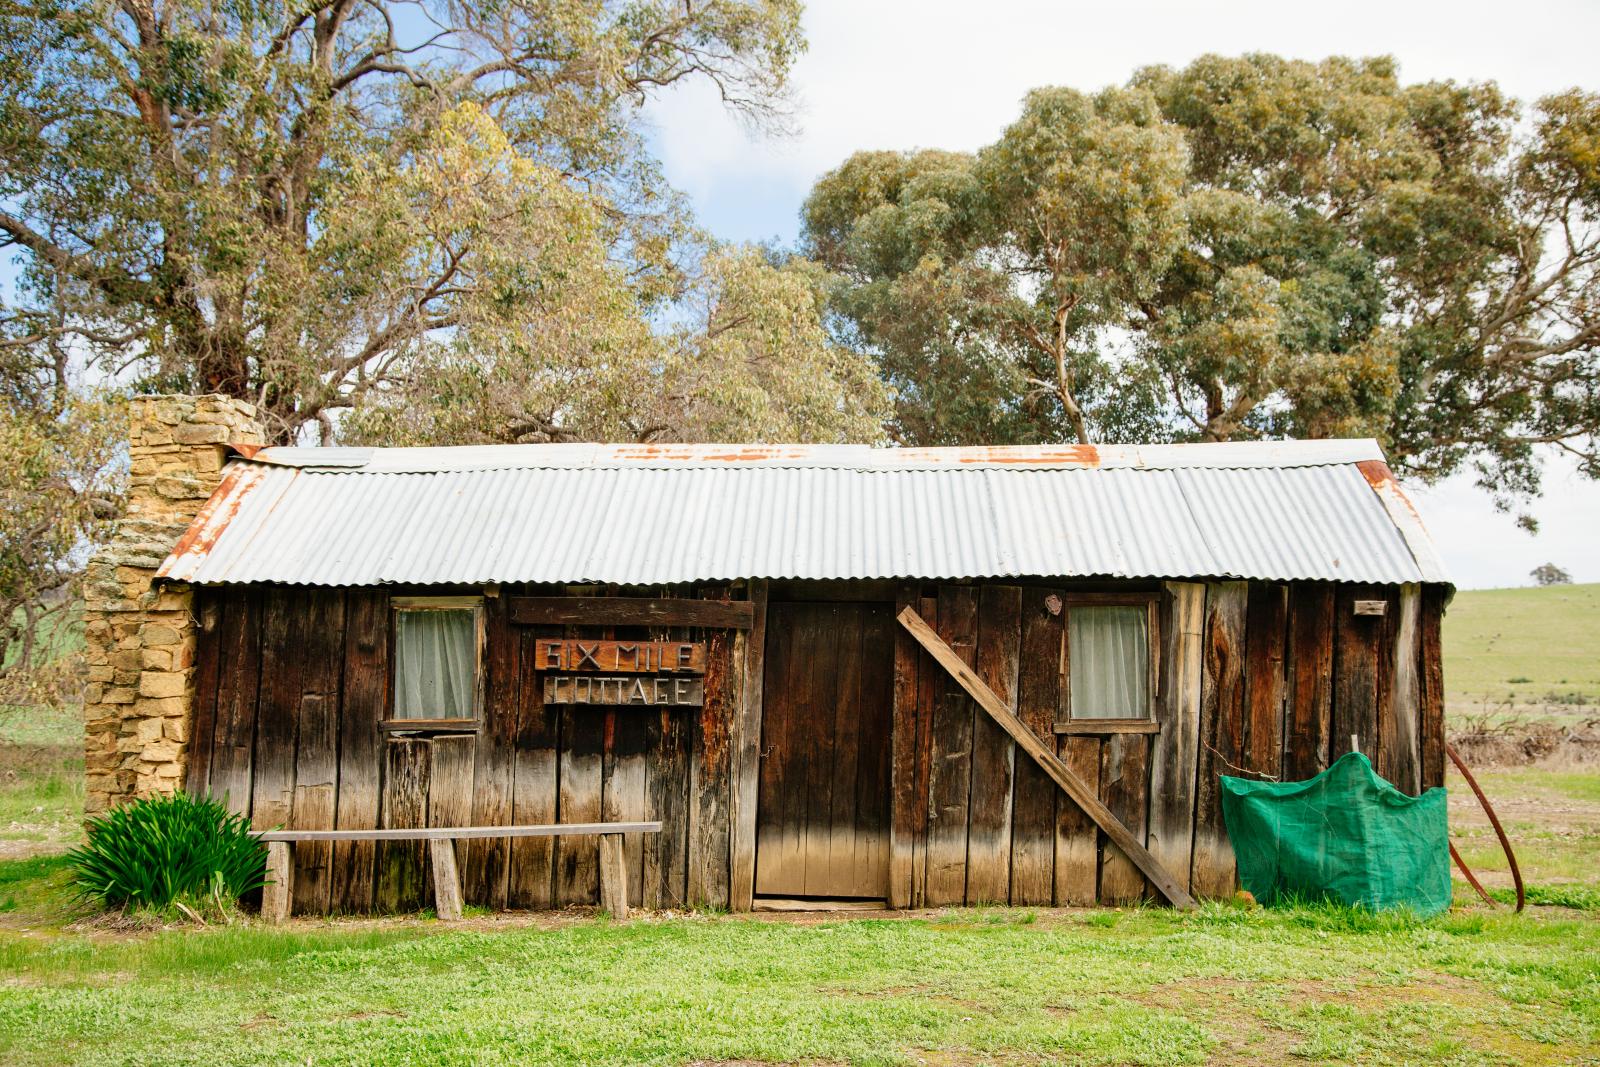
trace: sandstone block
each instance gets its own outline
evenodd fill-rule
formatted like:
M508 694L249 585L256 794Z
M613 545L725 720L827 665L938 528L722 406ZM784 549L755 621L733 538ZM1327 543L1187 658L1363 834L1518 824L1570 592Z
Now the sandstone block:
M227 425L206 424L197 421L177 426L172 432L172 440L180 444L225 444L230 436Z
M140 675L139 695L150 697L180 697L184 695L188 682L187 672L146 671Z
M142 758L149 763L162 763L176 760L182 751L182 747L177 742L169 740L160 740L143 745Z
M148 648L156 648L177 645L181 639L181 635L178 629L170 624L162 623L150 623L141 628L140 637L144 646Z
M165 698L141 698L136 705L140 713L158 718L169 716L186 714L188 710L188 700L184 697L169 697Z

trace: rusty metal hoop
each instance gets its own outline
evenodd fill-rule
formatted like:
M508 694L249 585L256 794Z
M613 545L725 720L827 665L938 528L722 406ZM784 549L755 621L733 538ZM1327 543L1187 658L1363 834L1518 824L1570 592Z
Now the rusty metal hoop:
M1514 883L1516 895L1516 912L1520 913L1525 907L1525 889L1521 872L1508 837L1495 811L1473 775L1452 745L1446 742L1445 750L1476 796L1484 810L1498 838L1508 862ZM1494 904L1493 899L1468 867L1451 842L1449 848L1452 857L1469 882L1484 900Z

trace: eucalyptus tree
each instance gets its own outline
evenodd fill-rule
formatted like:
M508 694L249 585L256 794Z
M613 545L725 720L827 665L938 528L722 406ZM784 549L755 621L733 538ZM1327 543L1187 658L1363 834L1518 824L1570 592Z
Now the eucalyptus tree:
M661 89L693 78L711 82L727 105L759 127L786 119L789 68L802 47L799 0L493 0L0 0L0 242L20 255L21 290L4 310L7 345L40 357L40 339L68 337L73 350L145 388L217 391L258 401L277 439L296 439L310 426L331 440L345 415L363 408L446 404L462 375L497 379L499 423L472 425L491 440L623 432L694 434L699 423L631 410L654 403L650 381L681 355L674 301L692 298L697 278L733 262L758 275L776 266L714 247L662 179L637 129L640 106ZM797 393L769 404L826 405L839 384L816 370L849 354L805 349ZM407 420L355 417L351 429L464 427L457 413ZM864 432L856 408L831 421L803 418L806 432L830 439ZM734 291L756 301L791 292L766 276ZM729 434L757 436L791 424L780 418L722 426ZM759 388L759 375L729 382L703 369L707 389ZM748 315L815 312L806 301ZM623 394L588 378L631 380Z
M1600 96L1575 90L1521 106L1488 82L1403 84L1390 59L1301 62L1253 54L1139 71L1126 86L1091 96L1054 88L1029 94L1018 121L980 152L859 153L819 180L804 209L806 248L841 278L831 296L841 332L873 353L899 391L894 431L910 441L1378 436L1398 466L1431 478L1469 466L1502 498L1537 489L1539 445L1569 450L1591 476L1600 474Z

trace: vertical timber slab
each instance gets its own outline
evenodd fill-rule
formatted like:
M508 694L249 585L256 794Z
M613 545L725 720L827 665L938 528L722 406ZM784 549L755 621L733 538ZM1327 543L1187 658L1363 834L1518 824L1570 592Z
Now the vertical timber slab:
M301 587L274 586L266 588L261 629L261 669L252 772L250 780L252 825L258 830L286 827L292 814L298 720L301 698L301 673L304 661L301 651L311 592Z
M432 744L424 738L396 737L386 742L380 824L384 828L417 828L426 826ZM431 879L426 863L425 842L421 841L378 842L374 894L375 910L387 913L412 911L424 906L431 893Z
M942 697L947 676L929 654L919 650L917 658L917 739L912 790L916 802L912 828L913 840L911 878L911 907L924 907L927 901L928 844L932 811L930 787L932 769L932 733L935 711ZM929 625L938 627L938 600L936 596L920 597L919 612Z
M1245 667L1248 584L1244 582L1207 582L1206 626L1203 641L1203 666L1201 696L1200 748L1196 786L1196 821L1190 892L1197 896L1230 897L1235 890L1236 864L1222 817L1220 776L1241 771L1245 706Z
M304 658L299 709L294 798L289 826L293 829L333 829L335 821L340 694L342 676L345 596L343 589L316 588L310 594L300 652ZM295 850L295 911L304 914L325 914L330 910L332 879L332 846L330 842L301 842Z
M1283 757L1283 776L1286 781L1307 780L1328 767L1333 688L1334 586L1324 582L1296 582L1291 586L1290 599L1288 662L1288 694Z
M347 591L343 678L338 741L338 783L335 824L338 829L372 829L378 825L383 754L381 748L380 722L387 713L389 680L388 651L389 606L387 593L380 589L354 589ZM376 849L374 841L334 842L332 860L331 910L348 914L372 911L373 875Z
M975 704L958 685L945 684L934 708L931 728L930 801L927 861L926 906L964 904L966 897L968 826ZM978 624L977 595L971 587L945 586L939 590L936 633L970 667L975 661Z
M844 894L830 891L831 859L835 815L836 761L839 738L837 726L841 719L850 721L856 689L854 674L848 686L839 685L841 658L853 662L860 643L859 619L842 615L838 604L812 604L811 625L818 631L819 655L801 664L801 674L809 676L805 701L792 706L803 714L791 727L791 735L805 755L805 814L799 825L800 855L804 873L802 895L839 896ZM808 711L826 723L810 729ZM851 706L841 707L844 690L850 693ZM853 803L854 789L848 790L848 799ZM856 663L846 669L858 669Z
M458 827L472 825L475 769L475 738L468 734L436 736L431 742L431 752L426 824L430 827Z
M814 840L818 847L807 849L807 888L813 895L831 897L866 896L870 893L854 889L855 858L854 851L858 793L857 779L860 751L862 652L864 633L861 617L851 607L837 608L842 613L836 628L840 639L831 665L836 697L824 704L824 714L832 712L833 726L827 760L820 765L827 802L810 829L822 831Z
M215 730L209 786L210 794L224 801L231 812L247 816L251 811L255 731L259 699L260 651L263 591L255 587L232 591L217 642L219 669Z
M541 637L560 636L559 626L528 626L520 635L517 729L513 767L513 823L524 825L549 824L557 820L559 724L557 707L545 705L534 653L535 642ZM510 907L543 910L554 906L554 837L524 837L511 840L507 901Z
M513 781L520 714L521 636L509 619L509 596L484 598L484 627L482 717L475 747L472 823L484 827L510 824L513 810ZM510 838L476 838L463 842L462 857L463 890L467 901L496 909L505 908L509 886Z
M693 758L691 762L688 890L691 905L725 909L729 904L731 844L732 744L739 692L742 663L735 663L733 630L718 628L700 631L699 637L706 642L707 655L703 706L688 710L695 722ZM726 586L708 586L700 591L703 599L728 601Z
M1102 750L1102 766L1099 795L1106 806L1140 843L1144 843L1147 821L1149 736L1141 734L1115 734L1106 738ZM1099 899L1101 903L1119 905L1136 903L1146 898L1146 879L1136 865L1117 846L1102 837Z
M1400 618L1398 585L1382 589L1385 610L1383 615L1375 619L1377 635L1377 674L1375 714L1372 726L1372 736L1376 739L1369 756L1379 775L1396 784L1392 774L1395 769L1389 748L1395 744L1393 707L1395 666L1394 649Z
M765 673L762 732L758 780L757 847L754 893L793 897L804 884L804 832L807 820L807 739L794 709L820 705L811 688L814 679L810 667L818 657L824 635L814 621L815 609L809 605L778 603L769 605L768 614L771 636L764 662Z
M918 720L917 685L919 647L905 628L897 627L894 648L892 719L891 734L891 819L888 903L891 908L906 908L912 906L913 881L912 874L918 827L918 809L926 811L925 798L919 798L915 790L917 753L921 740ZM916 608L915 590L904 586L898 593L895 605L896 614L908 607Z
M1205 606L1205 586L1199 582L1164 582L1160 636L1162 641L1158 717L1160 731L1152 740L1150 776L1150 814L1147 848L1186 890L1190 888L1194 830L1194 807L1199 752Z
M1351 751L1351 736L1356 737L1362 752L1372 760L1379 745L1378 732L1379 645L1383 635L1385 616L1355 615L1356 600L1384 600L1382 588L1372 586L1341 585L1336 596L1334 626L1333 698L1331 719L1330 762Z
M643 821L646 817L646 717L627 707L606 711L603 751L601 804L603 821ZM630 899L641 900L642 882L642 834L618 835L621 843L621 874ZM605 891L604 874L602 870L602 895Z
M1099 865L1098 828L1090 816L1070 798L1064 796L1058 801L1055 830L1055 901L1058 906L1092 906L1097 900ZM1099 795L1103 739L1092 735L1062 735L1057 740L1057 755L1071 772Z
M1281 779L1285 696L1285 650L1288 627L1288 588L1281 583L1250 582L1247 611L1244 738L1242 767L1267 780Z
M873 899L887 899L891 810L891 749L894 690L893 668L895 636L904 628L895 624L888 605L862 605L863 631L857 705L860 710L860 740L855 781L856 795L852 861L857 892Z
M568 706L560 711L561 744L559 760L558 821L568 823L600 821L601 816L601 782L604 712L600 707ZM556 907L572 904L595 904L598 899L598 842L593 835L557 836L555 852L556 876Z
M682 711L662 709L641 712L654 717L647 719L647 743L651 758L647 771L647 795L650 819L663 822L662 832L644 836L641 903L648 908L683 908L687 901L687 850L690 732L687 717Z
M193 687L194 694L188 764L184 784L185 791L196 797L210 796L210 778L217 723L218 686L221 668L219 642L222 630L222 620L229 600L238 600L239 592L200 587L194 593L197 638Z
M981 709L974 706L972 777L969 819L967 903L1010 903L1010 863L1016 745L1003 728ZM1021 632L1021 589L1015 586L985 585L980 589L976 673L1013 712L1017 706Z
M1053 902L1056 816L1059 787L1032 759L1016 760L1011 845L1011 902L1015 905L1049 905ZM1049 596L1063 597L1061 591L1030 587L1023 590L1021 613L1021 637L1017 703L1018 716L1046 745L1055 748L1054 726L1060 705L1062 685L1062 658L1065 612L1051 613L1045 602Z
M1404 584L1398 589L1397 611L1389 656L1390 668L1387 673L1389 698L1382 706L1383 718L1380 724L1380 773L1402 791L1413 796L1420 794L1421 742L1421 718L1420 697L1421 587L1416 584Z
M1444 587L1430 586L1423 589L1419 646L1420 783L1423 790L1444 785L1445 769L1444 699L1441 634L1446 595Z
M743 657L733 747L732 836L730 866L730 908L735 911L749 911L753 903L756 845L756 820L759 785L768 586L767 579L754 579L749 584L747 594L755 610L751 630L737 634L735 654Z

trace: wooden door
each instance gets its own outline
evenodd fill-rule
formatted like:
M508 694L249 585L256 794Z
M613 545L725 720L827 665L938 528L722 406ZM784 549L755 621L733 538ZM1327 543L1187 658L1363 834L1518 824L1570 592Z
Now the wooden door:
M890 807L890 743L893 679L893 606L873 603L773 602L768 610L758 808L755 893L761 896L881 899L887 897Z

